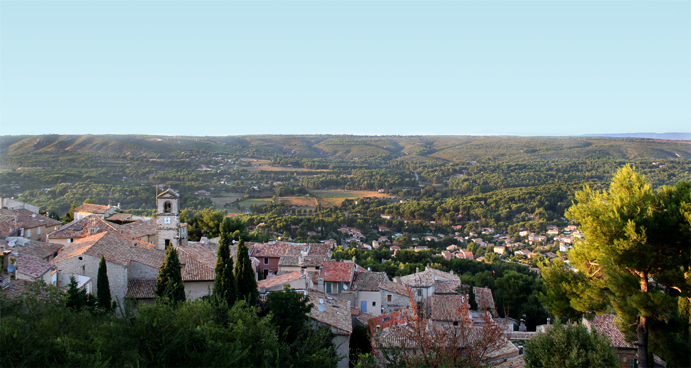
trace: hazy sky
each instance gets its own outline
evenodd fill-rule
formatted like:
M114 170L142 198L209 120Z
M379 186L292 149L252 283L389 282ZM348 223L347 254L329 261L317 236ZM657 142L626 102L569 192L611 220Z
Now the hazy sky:
M559 1L275 1L0 1L0 6L0 134L81 134L122 133L188 135L276 134L283 133L568 135L639 132L691 132L691 1Z

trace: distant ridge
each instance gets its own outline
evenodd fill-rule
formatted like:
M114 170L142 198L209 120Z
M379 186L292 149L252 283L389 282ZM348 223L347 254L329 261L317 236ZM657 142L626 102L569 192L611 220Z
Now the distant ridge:
M625 138L646 138L650 139L673 140L691 140L691 133L680 133L631 133L609 134L596 134L584 135L584 137L602 137Z

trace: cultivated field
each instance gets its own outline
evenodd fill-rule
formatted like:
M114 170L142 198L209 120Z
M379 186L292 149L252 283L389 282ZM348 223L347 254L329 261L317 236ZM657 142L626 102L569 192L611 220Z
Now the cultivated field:
M310 190L311 195L317 197L321 206L328 207L338 206L346 199L369 197L387 197L387 194L374 191L354 190Z
M312 207L316 207L317 203L316 197L308 196L310 197L302 196L289 196L287 197L280 197L280 201L289 206Z
M235 203L236 199L241 199L245 195L241 193L224 193L223 195L214 197L210 197L211 201L213 202L215 207L220 208L226 208L225 205L229 203L231 204Z
M250 198L237 203L244 208L248 208L252 205L263 206L267 205L271 203L271 198Z
M245 168L252 173L256 173L261 171L270 172L329 172L332 170L326 169L311 169L294 167L274 166L264 165L259 166L254 166Z

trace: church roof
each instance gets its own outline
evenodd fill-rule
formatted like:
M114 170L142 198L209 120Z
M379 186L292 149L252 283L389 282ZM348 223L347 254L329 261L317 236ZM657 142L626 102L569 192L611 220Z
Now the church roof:
M175 191L171 189L168 189L163 192L159 194L158 194L157 198L180 198L180 195Z

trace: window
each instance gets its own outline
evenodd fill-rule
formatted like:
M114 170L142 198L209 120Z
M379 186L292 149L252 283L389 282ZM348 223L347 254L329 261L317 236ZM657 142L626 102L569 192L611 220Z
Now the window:
M372 302L372 305L373 307L376 306L376 302Z
M339 294L342 293L343 289L343 283L338 283L338 292Z
M453 326L458 326L459 324L459 322L458 321L454 321L453 324Z
M269 258L266 258L265 256L264 260L264 264L268 264L269 262Z
M390 302L392 301L392 295L387 295L387 301Z
M26 237L31 237L31 229L26 229Z
M330 282L327 282L326 285L326 293L332 293L332 286Z
M69 244L73 243L73 239L71 238L69 239L68 240L68 244Z
M40 225L37 229L37 235L41 235L41 228Z
M418 289L418 296L422 296L422 289Z
M168 249L170 247L171 243L170 239L165 239L165 249Z

